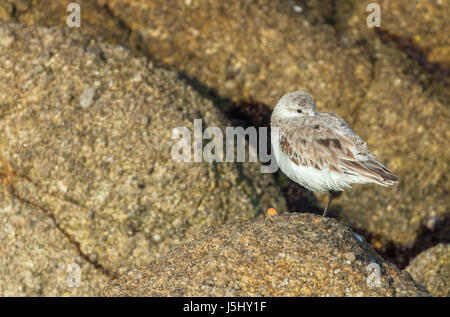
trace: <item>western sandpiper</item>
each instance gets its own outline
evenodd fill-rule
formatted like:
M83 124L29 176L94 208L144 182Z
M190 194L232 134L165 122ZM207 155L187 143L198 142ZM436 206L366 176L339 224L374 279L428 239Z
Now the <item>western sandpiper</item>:
M326 216L335 193L350 187L355 184L375 183L384 186L396 184L399 178L380 163L376 159L359 136L355 134L344 120L334 113L315 111L315 103L309 94L302 91L297 91L285 94L274 108L271 118L271 125L272 129L271 140L274 153L280 168L289 178L311 191L329 193L328 200L322 216Z

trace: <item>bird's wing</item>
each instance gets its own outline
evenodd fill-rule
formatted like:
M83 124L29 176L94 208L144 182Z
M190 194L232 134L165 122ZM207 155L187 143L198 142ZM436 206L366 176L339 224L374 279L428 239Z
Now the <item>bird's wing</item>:
M280 145L281 151L287 155L293 163L298 165L312 167L319 170L326 169L340 173L352 175L364 176L381 185L391 185L397 181L397 177L378 162L368 149L366 144L350 129L343 119L333 114L327 114L322 120L311 120L307 122L303 120L297 124L293 121L283 127L280 131Z

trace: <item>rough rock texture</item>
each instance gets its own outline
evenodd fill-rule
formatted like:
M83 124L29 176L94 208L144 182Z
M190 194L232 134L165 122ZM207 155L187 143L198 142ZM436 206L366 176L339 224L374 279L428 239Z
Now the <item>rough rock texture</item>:
M409 272L416 281L427 288L430 293L436 296L450 297L450 244L440 244L423 252L410 262L409 266L405 270Z
M301 88L321 97L320 103L335 106L352 98L361 97L370 76L370 64L366 59L361 48L348 48L339 46L332 27L323 24L313 25L287 1L281 0L245 1L224 1L202 0L188 1L168 0L101 0L133 33L137 33L142 39L146 50L155 60L171 66L229 98L236 99L252 98L273 106L285 92Z
M81 256L76 247L56 226L52 218L39 209L24 202L11 195L5 184L0 184L0 238L1 242L0 247L0 296L85 296L94 294L104 287L109 277ZM70 276L75 277L76 272L70 265L74 266L79 265L80 271L79 279L80 287L69 283L77 281Z
M419 83L413 82L406 73L415 69L412 61L409 65L394 49L383 47L384 57L374 61L374 79L367 93L366 100L353 116L346 110L339 113L353 121L352 127L367 143L373 154L400 177L399 184L389 189L374 185L356 185L335 202L342 206L341 220L345 222L370 231L394 242L408 245L413 243L422 224L435 217L443 217L449 210L450 198L448 194L450 186L446 171L450 168L450 152L443 146L450 135L450 131L446 128L450 115L448 106L436 96L427 94Z
M54 26L67 28L66 20L70 12L66 11L68 4L72 1L60 0L2 0L0 3L0 20L20 23L28 25L50 26ZM98 41L103 41L125 45L128 47L134 47L132 37L127 29L112 15L102 6L93 0L78 0L73 2L79 4L81 11L81 28L71 28L69 33L76 33L94 37Z
M332 219L310 214L285 214L248 221L234 221L208 230L196 236L194 240L170 252L168 256L110 282L104 291L106 296L428 296L427 292L406 273L387 263L366 243L361 240L347 227ZM380 286L369 286L367 279L373 273L370 268L375 262L381 267Z
M402 1L380 0L375 2L381 6L381 29L401 37L411 39L413 42L426 51L431 61L445 64L450 67L450 43L448 35L450 32L450 22L448 18L450 14L450 5L449 1L441 0L416 0ZM335 14L342 27L346 24L346 32L357 34L357 36L370 36L373 30L367 27L366 19L370 12L366 12L367 5L374 2L370 0L351 0L337 6Z
M336 200L336 206L341 205L340 220L370 231L381 237L382 243L391 240L397 243L409 245L416 239L419 226L430 218L443 216L450 202L448 192L450 184L446 174L450 161L449 153L443 145L448 141L449 96L442 84L436 83L418 63L391 45L384 45L373 31L353 34L345 21L350 16L359 14L366 18L368 13L357 11L355 4L338 5L333 1L307 1L305 6L296 1L272 0L257 1L167 0L101 0L131 31L142 39L144 48L153 59L177 69L224 96L234 99L252 98L272 107L285 92L301 89L308 91L316 99L318 110L336 112L345 118L353 128L368 144L373 153L386 165L399 174L401 184L390 190L374 186L357 186Z
M77 251L87 270L91 270L90 263L97 267L97 279L89 279L91 284L153 260L174 246L190 239L197 232L231 218L251 218L271 207L285 208L285 202L269 174L261 174L257 163L225 164L193 163L175 163L171 157L171 149L176 140L171 139L172 128L186 126L192 131L194 118L202 118L204 126L224 127L228 124L210 101L200 96L175 73L157 68L145 58L135 58L126 49L96 43L78 35L72 36L69 29L52 29L0 23L0 168L3 195L13 194L3 202L1 233L14 243L1 244L0 252L7 265L0 266L3 294L47 295L57 277L49 273L55 266L72 263ZM29 271L34 278L30 283L39 283L28 288L21 268L24 264L17 253L30 258ZM73 294L89 295L81 289ZM44 225L37 222L41 218L48 219Z

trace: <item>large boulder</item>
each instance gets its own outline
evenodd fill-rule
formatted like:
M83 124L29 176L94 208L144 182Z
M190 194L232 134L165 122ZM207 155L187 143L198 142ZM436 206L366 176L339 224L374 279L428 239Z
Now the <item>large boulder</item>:
M193 131L193 119L203 118L203 126L225 127L229 124L209 100L202 97L175 73L158 68L144 58L136 58L123 48L98 43L78 35L72 35L69 29L46 28L0 23L0 163L2 202L0 234L7 242L0 245L1 263L2 295L46 295L63 293L51 289L56 282L65 283L66 271L53 274L55 267L78 261L83 266L97 269L97 278L82 276L83 283L95 283L151 261L175 246L191 239L195 233L233 218L250 219L274 205L285 209L285 203L271 175L261 173L258 163L177 163L172 160L171 149L176 141L171 139L172 128L186 127ZM89 295L88 287L66 290L73 295ZM29 274L33 277L29 288L26 281Z
M351 230L334 219L326 218L311 214L284 214L248 221L233 221L206 231L196 236L194 240L172 251L165 257L155 261L145 267L132 271L109 283L103 294L109 296L429 296L428 292L414 282L410 275L397 269L394 265L387 263L366 243Z
M410 273L413 278L419 283L427 288L428 291L435 296L450 297L450 244L446 244L442 243L421 253L409 263L405 270Z

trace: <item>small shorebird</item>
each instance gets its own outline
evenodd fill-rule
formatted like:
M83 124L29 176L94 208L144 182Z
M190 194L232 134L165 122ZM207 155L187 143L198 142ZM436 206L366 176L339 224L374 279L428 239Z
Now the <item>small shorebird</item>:
M375 183L384 186L396 184L399 178L380 163L376 159L359 136L354 133L346 122L340 117L333 113L315 111L315 103L308 93L297 91L285 94L274 108L271 118L271 126L272 130L271 139L275 157L281 170L291 179L312 192L329 192L328 200L323 213L325 217L336 192L349 188L353 184Z

